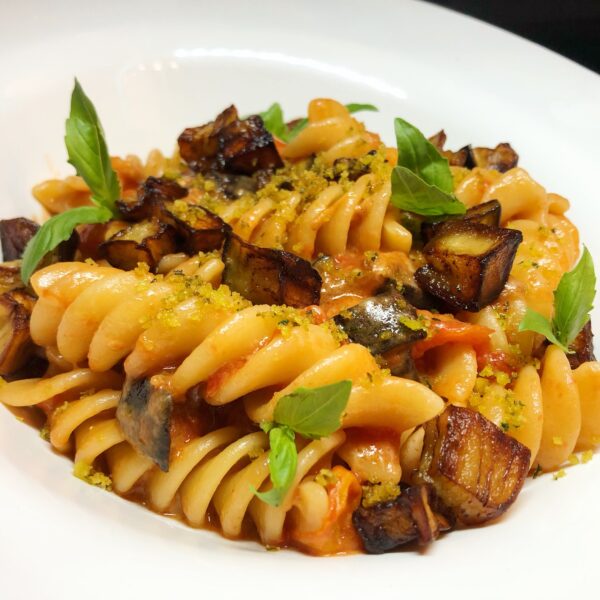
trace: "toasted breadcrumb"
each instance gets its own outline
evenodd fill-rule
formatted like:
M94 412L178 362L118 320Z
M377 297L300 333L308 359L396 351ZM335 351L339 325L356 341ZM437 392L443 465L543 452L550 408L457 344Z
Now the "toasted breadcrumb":
M112 481L109 476L101 472L97 471L90 465L82 461L79 461L74 464L73 471L73 475L91 485L98 487L107 491L112 491Z

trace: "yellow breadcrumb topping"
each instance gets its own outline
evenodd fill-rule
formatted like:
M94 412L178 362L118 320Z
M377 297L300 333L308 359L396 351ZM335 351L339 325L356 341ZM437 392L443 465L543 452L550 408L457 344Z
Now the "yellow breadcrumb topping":
M560 469L560 470L553 474L553 480L555 480L555 481L564 477L565 477L567 473L566 472L564 469Z
M505 387L510 383L511 379L506 373L494 370L490 367L486 367L480 372L493 377L497 380L492 382L488 378L479 376L476 380L474 390L468 400L469 406L478 411L501 428L506 432L521 427L526 421L523 411L525 405L516 396L513 391Z
M321 486L325 487L336 482L337 481L337 477L333 471L329 469L321 469L315 476L314 481Z
M79 461L74 464L73 471L73 475L91 485L98 487L107 491L112 491L112 481L109 476L99 471L97 471L90 465L82 461Z
M399 496L401 492L399 485L389 482L384 482L371 485L362 486L363 493L362 496L362 505L364 508L368 508L378 503L393 500Z

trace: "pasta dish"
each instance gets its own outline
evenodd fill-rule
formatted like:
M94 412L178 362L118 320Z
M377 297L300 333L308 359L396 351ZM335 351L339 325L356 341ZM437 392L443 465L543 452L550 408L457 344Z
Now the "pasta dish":
M485 523L504 513L516 499L528 474L562 476L565 466L588 460L600 440L600 365L594 360L590 314L596 288L593 262L566 214L570 202L531 179L510 144L447 151L444 131L428 138L403 118L394 119L397 147L388 147L356 117L376 107L315 98L304 117L287 122L278 103L258 115L241 116L232 104L209 123L184 129L171 157L153 149L145 162L135 156L111 157L95 108L76 81L64 141L77 175L41 182L32 193L50 217L42 226L22 217L0 221L4 262L0 266L2 333L0 349L0 401L36 425L54 449L73 458L75 476L194 526L215 529L230 538L256 539L267 547L292 547L313 555L386 552L407 545L427 545L451 529Z

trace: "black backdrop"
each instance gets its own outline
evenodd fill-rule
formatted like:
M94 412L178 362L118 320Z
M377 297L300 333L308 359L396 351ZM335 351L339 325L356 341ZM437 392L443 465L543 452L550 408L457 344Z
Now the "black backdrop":
M513 32L554 50L595 71L600 73L600 0L429 0L429 1L470 15Z

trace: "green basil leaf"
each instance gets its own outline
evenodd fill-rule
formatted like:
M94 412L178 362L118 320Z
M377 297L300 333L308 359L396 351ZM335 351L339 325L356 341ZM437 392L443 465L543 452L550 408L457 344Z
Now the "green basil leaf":
M551 322L546 317L535 311L528 308L519 326L519 331L532 331L540 334L544 336L552 343L563 349L563 351L568 352L568 348L555 336Z
M401 118L396 118L394 122L398 153L398 166L404 167L415 174L431 186L435 186L448 194L453 194L453 178L447 161L416 127Z
M54 216L44 223L27 245L22 257L21 276L23 282L27 283L38 264L45 255L71 236L76 226L80 224L91 223L103 223L109 221L112 215L110 209L100 206L85 206L72 209Z
M554 304L555 312L553 322L553 328L556 336L564 346L569 346L589 320L589 314L592 309L595 295L596 278L593 261L588 250L585 246L582 256L575 268L562 276L558 286L554 293Z
M378 112L379 110L377 107L371 104L350 103L345 105L346 108L349 112L351 114L362 111Z
M274 103L265 111L258 114L262 119L266 129L273 135L284 141L285 141L288 133L288 128L284 120L283 113L280 103Z
M341 427L341 416L347 404L350 395L352 384L348 379L336 383L316 388L299 388L287 395L280 398L274 412L274 419L276 423L286 426L297 433L307 438L316 439L329 435Z
M392 205L400 209L421 215L428 216L461 215L466 212L466 206L452 195L445 192L434 185L430 185L406 167L398 166L393 169L391 178L392 184L392 192L391 201Z
M297 466L297 450L295 442L295 434L291 429L285 426L274 426L270 428L269 435L270 452L269 453L269 466L270 478L273 486L272 489L265 492L253 491L259 498L270 505L279 506L284 498L295 478Z
M114 213L116 200L120 197L120 185L116 174L111 165L103 130L102 126L93 105L76 79L71 98L70 115L66 122L66 129L65 142L67 149L69 161L90 188L93 202L109 209Z

